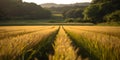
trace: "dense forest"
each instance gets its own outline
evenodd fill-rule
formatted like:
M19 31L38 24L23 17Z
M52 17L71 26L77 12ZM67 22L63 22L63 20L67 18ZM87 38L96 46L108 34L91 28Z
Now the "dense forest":
M48 10L44 9L40 6L35 4L36 3L32 3L22 2L22 0L0 0L0 19L3 20L8 19L6 20L13 19L41 19L50 18L51 16L51 12Z
M64 12L63 16L64 15L66 22L91 22L96 24L97 23L112 22L120 22L120 0L92 0L91 4L87 7L84 9L80 7L75 9L71 9L65 12Z

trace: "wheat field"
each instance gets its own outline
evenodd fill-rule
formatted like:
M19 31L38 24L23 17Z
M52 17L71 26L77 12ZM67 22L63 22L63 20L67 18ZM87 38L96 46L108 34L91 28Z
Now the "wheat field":
M120 57L120 37L119 39L120 33L120 27L103 27L99 26L101 27L95 26L92 27L88 26L78 26L80 27L76 26L72 27L74 26L66 26L64 27L67 32L69 35L70 36L73 38L76 43L77 44L81 47L83 47L85 51L86 50L88 52L88 56L92 57L91 58L91 60L95 59L96 60L118 60L120 59L119 55Z
M0 60L120 60L120 27L110 26L0 26Z
M77 56L77 48L76 50L74 46L72 46L72 42L65 32L61 26L59 30L59 31L56 37L56 41L55 39L53 47L55 51L55 53L51 58L50 56L50 60L81 60L80 56Z

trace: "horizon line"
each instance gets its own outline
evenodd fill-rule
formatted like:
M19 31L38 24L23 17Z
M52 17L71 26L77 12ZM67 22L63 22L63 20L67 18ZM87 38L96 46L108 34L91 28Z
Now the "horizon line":
M30 3L34 3L38 5L47 4L51 3L56 4L71 4L82 3L92 3L90 2L81 2L69 3L54 3L54 2L42 3L38 4L34 2L28 2L24 1L22 2Z

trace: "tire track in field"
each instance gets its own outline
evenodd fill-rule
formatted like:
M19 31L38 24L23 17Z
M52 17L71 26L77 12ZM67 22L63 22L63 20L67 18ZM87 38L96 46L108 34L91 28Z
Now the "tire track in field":
M77 49L74 48L72 44L72 42L69 38L61 26L60 29L58 33L55 41L54 40L54 44L53 47L55 52L54 55L50 55L49 58L49 60L81 60L80 56L77 55Z

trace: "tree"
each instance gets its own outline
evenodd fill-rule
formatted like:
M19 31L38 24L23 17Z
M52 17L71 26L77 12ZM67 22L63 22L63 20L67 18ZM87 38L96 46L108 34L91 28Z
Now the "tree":
M86 20L90 21L94 23L96 23L100 22L100 15L99 17L100 8L98 4L94 4L92 5L91 5L85 9L83 13L84 15L84 20Z
M104 17L104 16L108 15L117 10L120 10L120 6L119 8L120 4L119 5L120 0L93 0L91 5L89 6L85 9L83 15L84 13L84 19L91 22L96 23L100 23L105 22Z
M83 18L83 14L81 13L83 13L83 9L77 8L76 9L72 9L68 11L64 12L63 16L66 18Z

